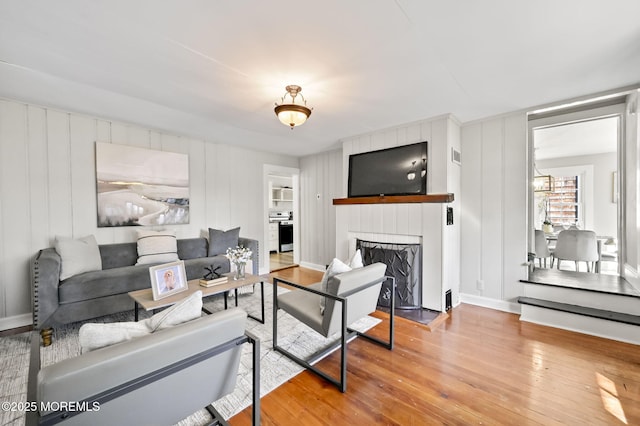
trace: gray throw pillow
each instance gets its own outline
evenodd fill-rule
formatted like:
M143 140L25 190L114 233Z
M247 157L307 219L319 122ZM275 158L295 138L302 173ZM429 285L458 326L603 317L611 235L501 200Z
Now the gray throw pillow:
M240 227L239 227L225 231L209 228L209 247L208 256L216 256L221 254L225 254L227 249L237 247L239 243L239 237Z
M95 238L92 234L82 238L76 239L60 236L56 236L55 243L55 249L61 258L61 265L60 282L72 276L85 272L94 271L98 271L102 269L102 263L99 248Z

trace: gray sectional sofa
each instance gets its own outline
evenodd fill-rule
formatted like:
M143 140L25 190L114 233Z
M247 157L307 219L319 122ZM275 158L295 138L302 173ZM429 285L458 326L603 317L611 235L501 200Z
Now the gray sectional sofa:
M50 344L51 328L60 325L133 309L133 303L127 292L151 287L149 272L150 265L135 265L138 259L137 242L98 245L102 262L102 270L80 273L60 282L61 258L54 248L47 248L40 251L31 263L31 273L34 327L42 332L44 345ZM203 277L206 272L204 268L220 266L219 273L230 272L230 262L223 254L208 257L208 239L204 238L177 239L178 258L184 261L186 274L189 280ZM239 237L238 244L253 251L253 274L257 275L259 270L258 240Z

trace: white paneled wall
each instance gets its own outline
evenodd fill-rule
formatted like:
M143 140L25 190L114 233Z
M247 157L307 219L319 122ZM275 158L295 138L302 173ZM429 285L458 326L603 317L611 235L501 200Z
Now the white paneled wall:
M526 143L527 125L525 112L471 123L462 127L462 144L463 162L461 187L462 191L461 244L461 279L460 292L469 297L495 300L494 306L510 310L516 310L513 304L518 296L522 294L522 285L519 280L527 277L526 219L527 173Z
M40 248L52 246L56 235L79 237L94 233L99 243L135 241L135 227L97 228L95 166L95 142L99 141L188 154L190 171L190 224L172 226L179 238L197 237L209 227L225 229L241 225L241 235L263 241L262 173L264 163L298 168L298 158L252 151L232 146L233 140L216 143L169 134L135 125L123 123L6 100L0 100L0 330L30 322L31 300L28 263ZM268 264L261 258L263 269Z
M301 158L300 162L301 172L300 176L301 212L300 224L301 238L300 257L303 265L315 268L324 268L335 256L335 244L336 208L332 203L334 198L339 198L342 191L342 150L335 150Z
M353 244L351 236L358 234L380 235L380 241L405 237L412 240L418 237L423 243L423 307L441 311L444 307L444 291L452 289L452 296L457 297L459 282L459 225L457 220L460 192L460 167L452 163L450 157L451 148L460 149L460 136L459 123L451 116L447 115L343 140L343 180L341 197L347 196L348 162L349 155L396 146L428 141L427 193L453 193L457 200L450 204L374 204L338 206L336 228L336 253L339 258L346 259ZM445 226L447 206L454 208L454 226Z

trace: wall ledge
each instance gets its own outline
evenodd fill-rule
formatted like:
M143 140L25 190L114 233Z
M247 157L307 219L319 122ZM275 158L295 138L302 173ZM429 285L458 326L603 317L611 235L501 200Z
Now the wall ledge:
M412 203L450 203L454 201L454 193L443 193L441 194L411 195L379 196L343 198L337 198L333 199L333 205L373 204L389 204Z

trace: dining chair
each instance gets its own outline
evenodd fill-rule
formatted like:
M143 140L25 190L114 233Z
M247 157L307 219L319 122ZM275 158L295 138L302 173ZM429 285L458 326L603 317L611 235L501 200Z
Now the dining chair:
M556 246L554 252L554 257L557 261L557 269L560 269L561 260L571 260L575 262L577 272L579 269L578 262L582 261L586 262L587 268L587 272L591 272L591 267L590 262L593 263L594 271L597 272L597 263L600 259L596 234L595 232L586 230L567 230L559 232Z
M550 267L553 268L554 259L552 252L549 247L546 237L545 233L541 230L535 230L535 258L538 259L539 265L542 269L544 260L544 268L548 267L547 266L547 258L551 259L550 260Z

